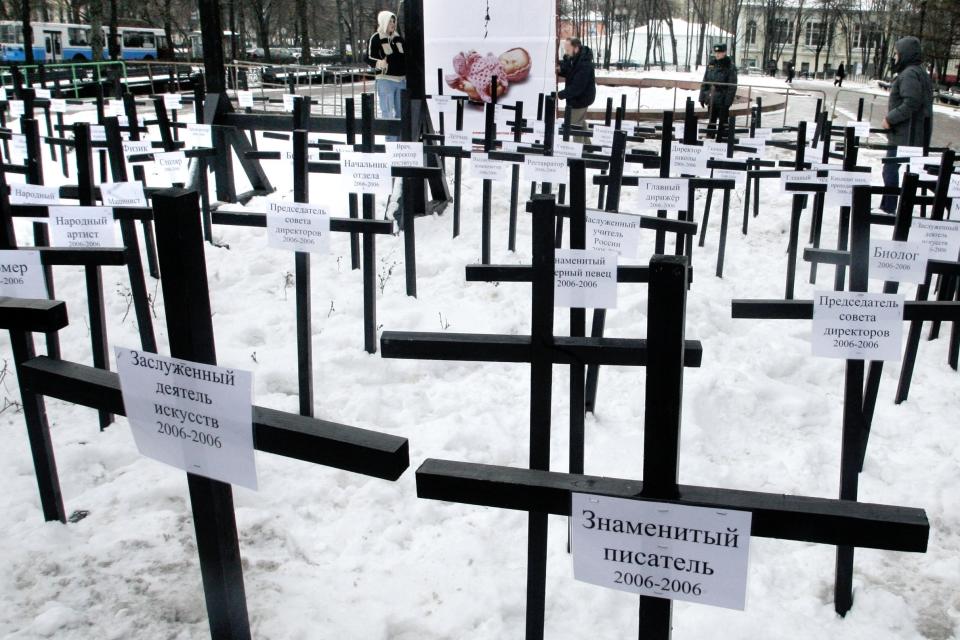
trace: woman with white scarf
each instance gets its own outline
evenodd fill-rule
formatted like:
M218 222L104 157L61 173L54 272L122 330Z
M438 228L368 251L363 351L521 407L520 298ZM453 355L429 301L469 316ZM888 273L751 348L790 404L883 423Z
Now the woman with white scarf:
M376 81L377 94L380 105L381 117L386 118L401 118L401 91L406 89L404 40L397 30L397 18L391 11L381 11L378 15L378 29L370 38L368 49L368 57L375 66L378 73ZM387 140L394 141L398 139L394 136L388 136Z

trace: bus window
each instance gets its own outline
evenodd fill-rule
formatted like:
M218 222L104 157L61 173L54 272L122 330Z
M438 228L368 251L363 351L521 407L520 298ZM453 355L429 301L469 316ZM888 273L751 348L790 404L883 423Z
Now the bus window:
M74 27L68 29L68 44L71 46L89 46L88 35L88 29Z
M142 32L128 31L123 33L123 46L126 48L142 48L146 46L144 40L145 40L144 35L149 35Z
M0 41L7 43L23 43L22 28L18 25L6 24L8 25L0 25Z

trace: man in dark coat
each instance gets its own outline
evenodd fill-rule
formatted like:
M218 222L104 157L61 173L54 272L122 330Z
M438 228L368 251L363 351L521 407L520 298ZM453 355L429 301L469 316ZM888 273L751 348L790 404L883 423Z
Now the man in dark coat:
M834 86L842 87L842 83L846 75L845 66L843 62L841 62L838 67L836 71L835 77Z
M786 82L791 85L795 76L795 67L793 62L787 62L787 78Z
M903 146L923 146L929 144L933 113L933 82L921 63L921 43L916 37L904 37L895 43L893 70L897 75L890 86L887 116L883 119L882 127L888 130L889 144ZM898 164L884 163L883 176L885 186L899 186ZM880 207L888 213L894 213L897 201L895 196L885 196ZM895 156L896 150L891 148L886 155Z
M699 97L700 106L709 109L709 124L719 123L717 127L717 140L721 139L722 132L725 131L729 116L729 110L736 94L737 76L737 69L726 53L728 46L724 43L714 45L715 59L706 68Z
M586 116L588 109L594 102L596 94L595 72L591 48L583 46L579 38L570 38L564 42L565 54L560 62L558 74L565 79L565 88L558 93L558 97L566 102L570 109L570 119L566 126L573 127L586 127Z

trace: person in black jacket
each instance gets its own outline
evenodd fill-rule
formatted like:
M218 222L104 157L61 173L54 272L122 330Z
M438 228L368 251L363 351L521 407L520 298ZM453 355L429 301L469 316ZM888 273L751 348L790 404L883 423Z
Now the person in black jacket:
M896 42L894 48L893 71L898 74L889 87L888 112L882 123L882 127L887 130L890 145L909 146L929 146L933 114L933 84L930 76L922 65L921 42L915 37L904 37ZM885 186L899 186L898 164L884 162L883 177ZM882 198L881 209L888 213L895 213L897 198L889 195ZM891 147L886 154L891 157L896 155L896 149Z
M559 65L559 75L565 79L565 88L558 93L558 97L566 102L570 109L570 120L566 123L568 127L586 127L586 116L588 108L593 104L596 94L595 73L591 48L582 45L579 38L568 38L564 44L565 53Z
M378 29L370 38L368 46L368 57L377 70L376 88L382 118L401 118L401 92L406 89L404 41L397 28L397 18L391 11L381 11L378 15ZM397 136L387 136L387 141L397 141Z
M726 53L728 46L724 43L714 45L715 60L707 66L703 79L699 99L701 107L708 108L710 124L718 123L717 130L717 140L721 139L727 125L729 117L729 110L736 94L738 80L736 67Z
M845 70L845 66L843 62L841 62L838 67L836 71L835 77L834 86L842 87L842 83L844 79L846 74Z

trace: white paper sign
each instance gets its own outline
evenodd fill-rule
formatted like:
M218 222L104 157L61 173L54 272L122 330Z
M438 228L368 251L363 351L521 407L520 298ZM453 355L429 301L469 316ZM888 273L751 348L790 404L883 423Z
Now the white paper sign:
M573 158L578 159L582 157L583 151L583 143L568 141L558 140L554 141L554 157Z
M238 90L237 93L238 105L242 108L252 108L254 105L254 99L253 92L248 90Z
M529 155L525 157L523 166L524 180L532 182L544 182L556 184L566 183L568 179L568 167L566 158L534 155Z
M742 511L722 510L577 493L571 494L571 542L576 580L631 593L742 610L745 606L752 513ZM600 518L604 519L612 525L601 529Z
M28 154L27 141L26 136L22 134L11 134L10 157L11 162L21 164L25 162Z
M172 183L181 183L185 182L186 169L188 165L187 160L183 151L175 151L171 152L154 153L154 157L158 166L166 175Z
M23 101L21 100L12 99L8 101L9 109L9 114L11 118L15 118L24 115L25 109Z
M614 252L623 257L630 258L636 258L638 251L641 217L634 215L609 212L593 209L586 209L586 246L589 250Z
M515 153L519 152L520 142L509 140L500 141L500 150L506 152L510 152Z
M48 208L49 214L48 222L51 246L56 247L85 248L98 248L117 247L113 211L108 207L80 206L52 206Z
M853 190L854 186L871 185L871 174L867 172L839 171L833 171L828 174L825 202L825 206L852 206Z
M151 142L147 140L131 141L125 140L127 141L122 141L123 153L128 162L132 164L146 164L151 162L151 160L130 161L129 156L147 154L152 154L154 151Z
M741 187L746 185L747 173L744 171L729 169L713 169L713 179L734 180L737 187Z
M424 167L423 142L404 142L388 141L384 143L391 167Z
M435 95L428 99L430 110L436 113L451 113L456 111L456 105L451 95Z
M706 164L708 159L702 147L697 145L688 145L678 142L671 142L670 173L674 176L686 175L693 176L704 176L709 174Z
M898 145L896 148L896 157L916 157L924 155L924 151L922 146L908 146Z
M44 88L36 88L34 94L36 99L44 99L49 100L51 97L51 90Z
M773 132L772 128L763 128L759 127L754 129L753 138L759 140L766 142L773 139Z
M293 94L283 94L282 97L283 110L286 112L293 112L295 100L300 96Z
M641 210L651 210L684 211L688 209L688 191L689 181L685 178L641 178L638 182L638 205Z
M812 338L812 352L814 356L828 358L895 361L900 360L904 301L903 294L825 291L815 291Z
M870 134L870 130L871 126L869 121L847 121L845 128L853 128L856 136L860 138L868 138Z
M51 111L54 113L66 113L67 109L67 104L65 99L59 98L52 98L50 105Z
M708 159L722 159L726 158L727 149L727 145L726 143L709 140L704 140L702 147L702 153L706 155Z
M960 197L960 174L952 174L950 178L948 189L947 197L954 198Z
M390 164L389 159L386 153L342 153L340 161L341 175L346 179L348 191L355 193L363 193L383 195L389 195L392 191Z
M207 124L187 124L185 142L189 148L207 148L212 147L212 126Z
M106 131L104 125L90 125L90 138L92 142L106 142L107 140Z
M252 411L252 376L250 372L207 365L116 347L115 351L124 405L137 447L141 454L191 473L256 490L257 480L253 444Z
M507 179L507 164L498 160L490 160L487 153L474 152L470 161L470 175L475 178L496 181L503 181Z
M59 187L55 187L39 185L21 184L14 183L9 185L10 190L9 201L11 205L55 205L60 203L59 194Z
M765 141L755 138L743 138L736 141L735 146L744 146L752 148L754 151L746 152L738 152L746 155L747 157L756 158L763 158L765 154Z
M267 212L268 246L273 248L307 252L324 253L329 252L330 218L329 211L323 206L302 203L269 201Z
M164 107L168 110L178 110L182 108L181 95L177 93L165 93L163 96L163 101Z
M593 125L592 145L606 147L612 147L614 140L615 130L613 126L601 125Z
M557 249L555 255L554 303L556 307L616 309L617 295L617 254L612 252L571 249Z
M111 100L106 102L104 110L105 116L110 117L116 117L125 116L125 109L122 100Z
M915 156L910 158L909 163L909 171L912 173L916 173L922 176L927 175L928 171L927 167L938 168L941 163L941 156Z
M925 244L912 242L903 242L883 240L871 240L870 248L869 277L873 279L898 282L923 283L925 279L929 250Z
M469 132L450 130L445 133L445 137L444 144L447 146L459 146L465 151L471 151L473 147L472 136Z
M960 221L939 221L920 218L915 218L912 222L909 235L910 241L921 243L928 247L929 259L951 261L960 260Z
M31 299L48 299L48 294L46 289L44 273L39 252L30 250L0 250L0 296Z
M104 206L113 207L149 207L141 181L126 181L128 182L100 183L101 202Z
M817 171L782 171L780 175L780 191L786 193L804 193L804 192L795 190L787 191L786 187L787 183L808 184L827 184L827 177L817 177Z

